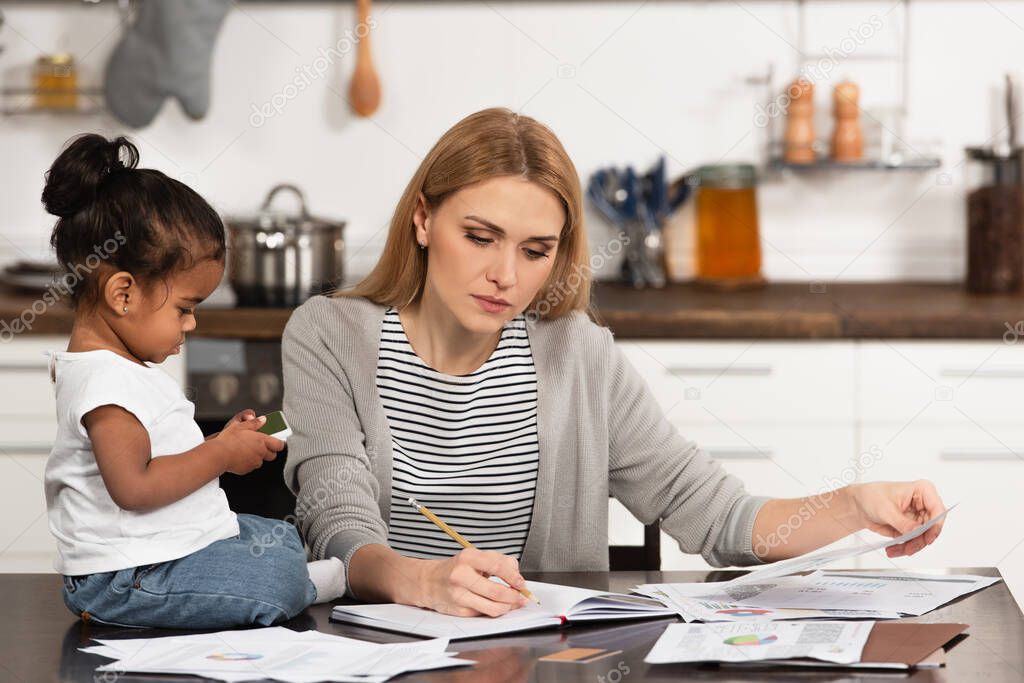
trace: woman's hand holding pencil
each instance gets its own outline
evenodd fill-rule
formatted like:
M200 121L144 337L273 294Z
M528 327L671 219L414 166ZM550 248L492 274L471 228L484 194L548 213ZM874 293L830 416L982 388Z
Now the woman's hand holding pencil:
M535 599L526 587L525 579L520 574L517 561L513 558L493 551L479 550L441 520L428 509L410 498L409 502L464 548L456 555L446 560L424 562L420 585L426 589L422 606L443 613L461 616L498 616L523 606ZM508 586L489 580L492 576L502 579Z

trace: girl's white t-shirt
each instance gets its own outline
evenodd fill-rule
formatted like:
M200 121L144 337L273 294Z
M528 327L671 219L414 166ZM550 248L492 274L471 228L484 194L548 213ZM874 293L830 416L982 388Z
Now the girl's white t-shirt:
M50 529L55 537L59 553L53 567L62 574L72 576L111 571L176 559L193 553L218 540L239 534L237 519L216 479L211 481L184 498L151 511L137 512L120 509L112 500L103 482L82 417L101 405L117 405L133 414L148 432L153 458L188 451L204 441L204 436L194 420L194 405L186 398L178 384L159 367L140 365L109 350L84 352L50 351L50 373L55 386L58 428L56 440L46 466L44 481Z

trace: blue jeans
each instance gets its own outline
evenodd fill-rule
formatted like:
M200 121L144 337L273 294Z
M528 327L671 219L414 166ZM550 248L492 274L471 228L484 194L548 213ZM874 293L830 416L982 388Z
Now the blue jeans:
M312 603L316 591L308 575L305 550L294 526L286 522L245 514L238 514L240 535L217 541L190 555L174 560L116 571L64 577L63 601L71 611L84 619L120 626L199 629L230 628L255 624L268 625L294 617Z

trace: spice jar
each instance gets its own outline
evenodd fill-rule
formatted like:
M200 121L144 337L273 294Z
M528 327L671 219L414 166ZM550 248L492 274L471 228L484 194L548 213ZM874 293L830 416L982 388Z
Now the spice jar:
M724 164L703 166L697 170L696 210L697 236L697 280L702 283L726 288L748 286L762 283L761 270L761 252L756 201L756 172L752 164Z
M1005 153L997 152L990 148L968 148L966 152L969 163L967 169L969 191L967 197L968 249L966 288L971 292L983 293L1016 292L1024 287L1024 194L1021 183L1024 149L1017 148Z
M60 110L73 110L78 106L77 91L77 72L74 60L70 54L60 53L61 54L42 55L37 59L33 75L36 106L41 109Z

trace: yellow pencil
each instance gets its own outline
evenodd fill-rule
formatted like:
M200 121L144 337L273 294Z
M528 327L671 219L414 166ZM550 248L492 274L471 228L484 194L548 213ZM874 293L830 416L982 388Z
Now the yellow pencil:
M465 548L476 549L471 543L450 527L434 513L425 506L418 503L415 498L409 497L408 502L460 545ZM518 592L528 599L533 601L540 605L539 600L525 587Z

